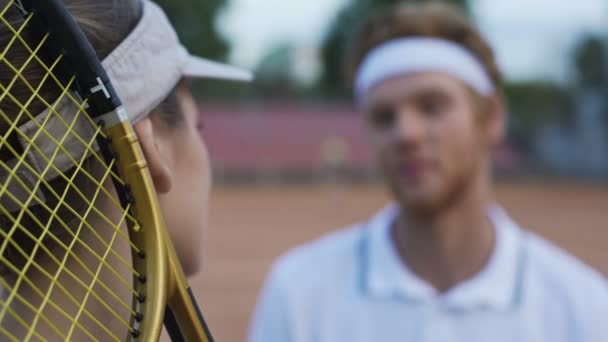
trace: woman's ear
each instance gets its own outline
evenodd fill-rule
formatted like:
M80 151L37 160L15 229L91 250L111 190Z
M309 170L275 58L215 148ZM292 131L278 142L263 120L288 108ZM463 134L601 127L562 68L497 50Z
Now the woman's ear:
M161 194L169 192L172 186L173 176L170 161L169 148L165 147L166 142L160 134L159 129L154 127L155 123L152 122L152 115L150 115L134 125L134 128L141 146L143 153L148 165L156 191Z

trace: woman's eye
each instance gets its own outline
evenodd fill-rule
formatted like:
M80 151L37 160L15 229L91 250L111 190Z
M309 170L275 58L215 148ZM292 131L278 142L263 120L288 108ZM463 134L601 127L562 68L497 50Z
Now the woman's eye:
M196 127L196 131L201 139L203 139L205 125L203 121L204 120L198 119L197 120L195 123Z
M202 116L204 115L200 114L195 118L195 126L198 131L203 130L205 127L204 121Z

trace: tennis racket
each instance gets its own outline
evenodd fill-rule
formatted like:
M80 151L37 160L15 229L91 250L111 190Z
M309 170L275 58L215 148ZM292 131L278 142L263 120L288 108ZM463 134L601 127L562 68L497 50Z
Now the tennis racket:
M0 24L11 35L0 38L0 71L13 75L0 83L0 266L2 270L0 308L0 340L15 341L45 340L138 341L158 340L163 323L174 341L213 341L189 287L163 221L153 184L136 136L118 97L93 48L61 0L1 0L0 5ZM37 77L31 76L32 69L43 71Z

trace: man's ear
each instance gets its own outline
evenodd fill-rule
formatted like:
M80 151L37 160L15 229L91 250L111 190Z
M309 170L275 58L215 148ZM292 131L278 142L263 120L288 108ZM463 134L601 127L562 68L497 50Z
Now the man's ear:
M170 149L166 146L167 142L163 137L161 132L162 128L154 126L162 123L157 122L153 122L152 115L149 116L135 124L134 127L136 133L145 158L149 168L156 191L161 194L169 192L172 186L173 178L171 163Z
M494 95L488 98L487 117L488 115L487 123L488 135L491 145L495 146L501 144L505 138L507 122L507 116L504 101L501 95Z

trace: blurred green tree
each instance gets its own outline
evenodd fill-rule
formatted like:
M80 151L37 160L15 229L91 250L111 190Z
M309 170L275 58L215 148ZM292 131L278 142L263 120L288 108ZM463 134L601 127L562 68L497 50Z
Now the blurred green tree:
M351 35L355 32L361 21L365 19L368 14L380 8L402 2L425 2L429 0L354 0L346 5L337 15L335 19L330 26L322 45L321 57L323 66L320 81L319 89L327 99L342 99L348 96L348 88L346 84L344 61ZM470 8L467 0L446 0L446 2L452 3L468 11Z
M509 134L512 141L527 150L531 150L540 129L548 123L560 122L568 127L574 127L574 121L577 114L577 102L581 100L580 96L589 90L596 91L608 91L608 53L605 42L596 36L589 35L580 40L573 53L572 58L574 77L567 87L542 81L529 81L509 82L505 83L505 92L509 106L510 118ZM605 101L604 116L608 125L608 101Z
M218 33L216 26L216 21L219 13L228 2L225 0L157 0L156 2L164 9L174 26L183 44L194 54L221 60L225 59L229 50L229 45L225 39Z
M255 83L255 94L266 101L271 101L278 98L282 100L293 99L297 93L297 83L293 76L294 45L288 42L282 42L269 49L268 53L264 55L260 62L255 69L256 78Z
M577 46L574 53L574 61L576 72L576 86L579 92L598 91L604 94L608 94L608 41L597 36L591 34L584 37ZM602 115L605 127L608 131L608 96L603 96Z
M536 137L540 129L549 122L567 122L572 119L575 111L575 99L570 89L545 81L520 81L516 82L506 82L504 89L509 116L509 128L508 126L510 140L525 151L532 151L536 142Z
M218 32L216 22L220 13L229 2L228 0L155 0L164 9L174 26L182 42L192 54L219 61L226 61L230 48L228 41ZM217 100L223 100L246 96L249 92L248 88L239 83L224 81L216 81L210 82L200 81L193 84L193 93L199 98L212 101Z
M604 88L608 87L608 52L604 41L593 35L589 35L582 39L575 52L574 57L574 61L577 73L577 82L580 88Z

